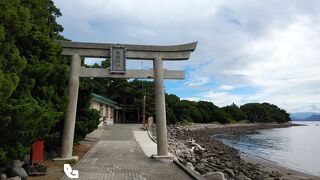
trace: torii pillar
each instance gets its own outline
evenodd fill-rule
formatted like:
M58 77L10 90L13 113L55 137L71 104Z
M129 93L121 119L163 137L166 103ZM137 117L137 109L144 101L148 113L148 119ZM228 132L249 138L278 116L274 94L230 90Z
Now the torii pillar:
M197 42L187 44L168 46L140 45L120 44L86 43L81 42L59 41L58 42L63 48L62 55L72 56L70 66L68 90L69 100L64 126L62 141L62 146L61 157L55 160L69 160L78 159L72 155L75 125L77 102L78 98L79 80L80 77L92 77L115 78L130 78L147 79L154 78L155 92L156 116L157 138L157 155L154 155L155 158L162 158L166 159L168 156L167 129L166 124L165 94L164 89L164 79L184 79L184 71L168 70L163 70L163 61L182 60L188 60L191 54L196 48ZM93 68L89 68L81 67L81 57L112 58L111 69ZM125 70L125 59L131 60L130 59L152 60L154 69L146 70Z
M154 74L155 101L156 115L156 122L157 142L157 155L160 156L164 156L168 155L167 133L166 123L166 119L165 98L164 86L163 77L163 62L161 57L158 57L153 60Z

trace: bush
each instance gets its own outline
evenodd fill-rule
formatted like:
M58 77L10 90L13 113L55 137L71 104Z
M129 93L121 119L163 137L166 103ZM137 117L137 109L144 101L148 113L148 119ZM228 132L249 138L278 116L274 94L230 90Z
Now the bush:
M96 129L100 122L99 120L100 116L100 112L94 109L86 108L82 110L81 111L80 113L78 110L77 120L76 118L75 135L75 142L77 142L81 140L89 133Z
M60 118L62 114L48 108L45 104L39 105L37 101L32 99L18 100L14 100L8 101L6 105L2 105L0 109L0 124L3 124L0 127L1 136L0 137L0 143L2 147L2 154L0 150L2 158L18 159L29 152L32 144L35 140L40 138L44 138L45 136Z

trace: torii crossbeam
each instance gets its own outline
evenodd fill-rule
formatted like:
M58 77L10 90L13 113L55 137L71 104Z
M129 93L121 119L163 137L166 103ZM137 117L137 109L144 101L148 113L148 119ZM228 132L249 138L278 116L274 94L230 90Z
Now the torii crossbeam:
M70 66L68 90L69 102L67 109L64 125L62 144L61 158L66 160L73 159L72 152L74 136L76 114L77 102L78 98L79 80L80 77L97 77L120 78L133 78L146 79L153 78L155 86L156 121L157 133L157 156L166 158L168 155L167 132L166 123L165 96L163 79L184 79L184 71L168 70L163 70L163 60L171 61L182 60L188 60L191 54L195 49L197 45L197 42L187 44L168 46L140 45L124 44L87 43L81 42L59 41L57 42L63 47L62 55L72 56ZM112 58L111 69L89 68L81 67L81 57ZM153 69L147 70L125 70L125 59L129 60L132 59L153 60Z

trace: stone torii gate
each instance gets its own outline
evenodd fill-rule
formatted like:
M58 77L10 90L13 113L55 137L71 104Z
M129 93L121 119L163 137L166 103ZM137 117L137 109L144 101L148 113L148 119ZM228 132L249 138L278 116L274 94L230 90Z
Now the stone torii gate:
M197 42L186 44L170 46L137 45L125 44L83 43L85 42L58 41L58 42L63 48L62 55L71 56L70 69L69 75L68 90L69 101L66 113L62 141L61 159L67 160L76 159L78 158L72 156L72 152L74 136L77 102L78 98L79 80L80 77L94 77L117 78L131 78L148 79L153 78L155 87L156 121L157 133L157 153L156 157L163 158L168 157L168 149L166 123L165 96L163 80L166 79L184 79L184 71L168 70L163 70L163 61L188 60L191 54L196 48ZM111 58L111 65L109 69L97 68L89 68L81 67L81 57L107 58ZM130 59L153 60L153 69L147 70L126 70L126 59Z

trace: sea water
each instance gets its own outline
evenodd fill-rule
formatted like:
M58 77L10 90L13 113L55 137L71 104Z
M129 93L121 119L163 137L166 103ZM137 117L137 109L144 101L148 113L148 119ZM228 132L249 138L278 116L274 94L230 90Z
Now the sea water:
M250 154L275 162L280 165L310 174L320 176L320 121L299 122L295 121L294 123L304 124L307 126L296 126L285 128L266 129L236 134L225 134L215 135L214 137L221 140L225 143L243 152Z

